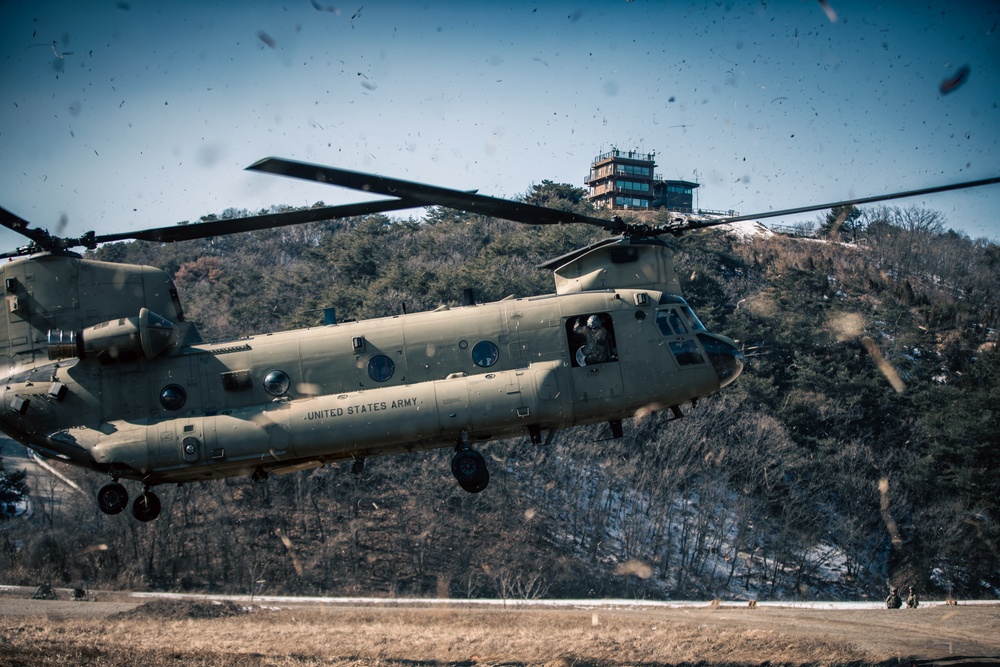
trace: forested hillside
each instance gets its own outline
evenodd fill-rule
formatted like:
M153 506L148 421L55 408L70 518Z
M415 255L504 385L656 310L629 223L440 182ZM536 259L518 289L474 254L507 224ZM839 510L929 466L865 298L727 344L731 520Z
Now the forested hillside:
M55 507L44 489L30 489L37 509L33 518L1 521L0 562L5 582L239 592L526 597L599 596L674 598L881 598L890 584L916 586L929 596L1000 596L1000 357L996 343L1000 296L996 287L1000 247L947 230L939 213L913 208L878 207L834 212L818 223L813 239L707 231L672 240L685 296L708 327L743 344L750 365L734 386L691 407L678 422L656 413L627 422L624 439L612 440L606 426L560 432L548 446L531 445L528 437L484 446L493 476L489 488L475 496L461 491L450 474L448 450L370 460L361 476L352 475L349 463L281 476L260 485L241 478L158 489L165 510L151 524L101 514L92 501L77 496ZM324 307L334 306L340 321L396 315L460 302L463 288L473 287L479 301L552 292L552 276L535 265L599 238L602 232L582 227L535 227L433 208L421 219L396 220L377 216L161 246L139 242L101 247L95 258L161 266L174 276L189 320L197 322L205 338L219 339L320 324ZM545 181L525 195L533 202L586 210L578 189ZM99 476L66 469L89 493L104 481Z

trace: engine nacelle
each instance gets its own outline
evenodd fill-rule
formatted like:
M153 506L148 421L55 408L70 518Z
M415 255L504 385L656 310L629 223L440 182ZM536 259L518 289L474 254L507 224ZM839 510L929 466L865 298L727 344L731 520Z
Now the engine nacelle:
M149 361L176 344L179 334L177 326L167 319L143 307L137 317L122 318L100 323L79 331L49 330L48 335L48 354L50 361L74 357L85 358L94 357L106 365L118 361L131 361L141 357Z

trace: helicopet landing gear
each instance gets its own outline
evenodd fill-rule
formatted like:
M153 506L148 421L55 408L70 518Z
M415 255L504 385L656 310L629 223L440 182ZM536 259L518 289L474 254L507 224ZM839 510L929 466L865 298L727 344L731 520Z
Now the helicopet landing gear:
M132 511L135 518L140 521L147 522L157 518L161 510L161 504L157 495L148 490L148 488L135 498L132 507Z
M456 452L452 459L451 465L452 471L462 489L470 493L478 493L485 489L489 482L489 474L484 457L478 452L469 447L464 433L463 437L456 446Z
M96 498L99 509L106 514L113 515L121 513L128 505L128 493L124 486L115 480L104 485L97 491ZM158 497L145 486L143 492L134 501L132 507L133 516L140 521L147 522L157 518L161 510L161 503Z
M116 481L112 481L104 485L97 491L96 498L99 509L106 514L113 515L120 513L128 506L128 494L124 486Z

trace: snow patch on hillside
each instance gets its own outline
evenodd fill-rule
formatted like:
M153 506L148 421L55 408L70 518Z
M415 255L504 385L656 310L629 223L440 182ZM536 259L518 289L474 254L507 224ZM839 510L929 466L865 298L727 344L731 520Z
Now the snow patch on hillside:
M758 221L742 221L719 226L719 229L744 241L756 238L767 238L775 236L775 233Z

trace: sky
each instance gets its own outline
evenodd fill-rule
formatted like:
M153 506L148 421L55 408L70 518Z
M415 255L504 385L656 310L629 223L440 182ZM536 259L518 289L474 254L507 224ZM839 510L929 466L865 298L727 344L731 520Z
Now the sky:
M697 206L746 214L1000 176L1000 2L725 1L687 3L635 0L517 3L290 0L271 2L0 0L0 206L58 235L121 232L171 224L232 208L256 211L274 205L336 204L371 199L338 188L243 171L256 160L272 155L506 197L522 195L543 179L583 187L593 158L613 148L656 153L657 174L699 182ZM1000 184L899 202L939 210L950 228L1000 242ZM0 251L24 244L20 236L0 231ZM969 71L949 93L940 87L965 69ZM817 219L811 213L775 223Z

